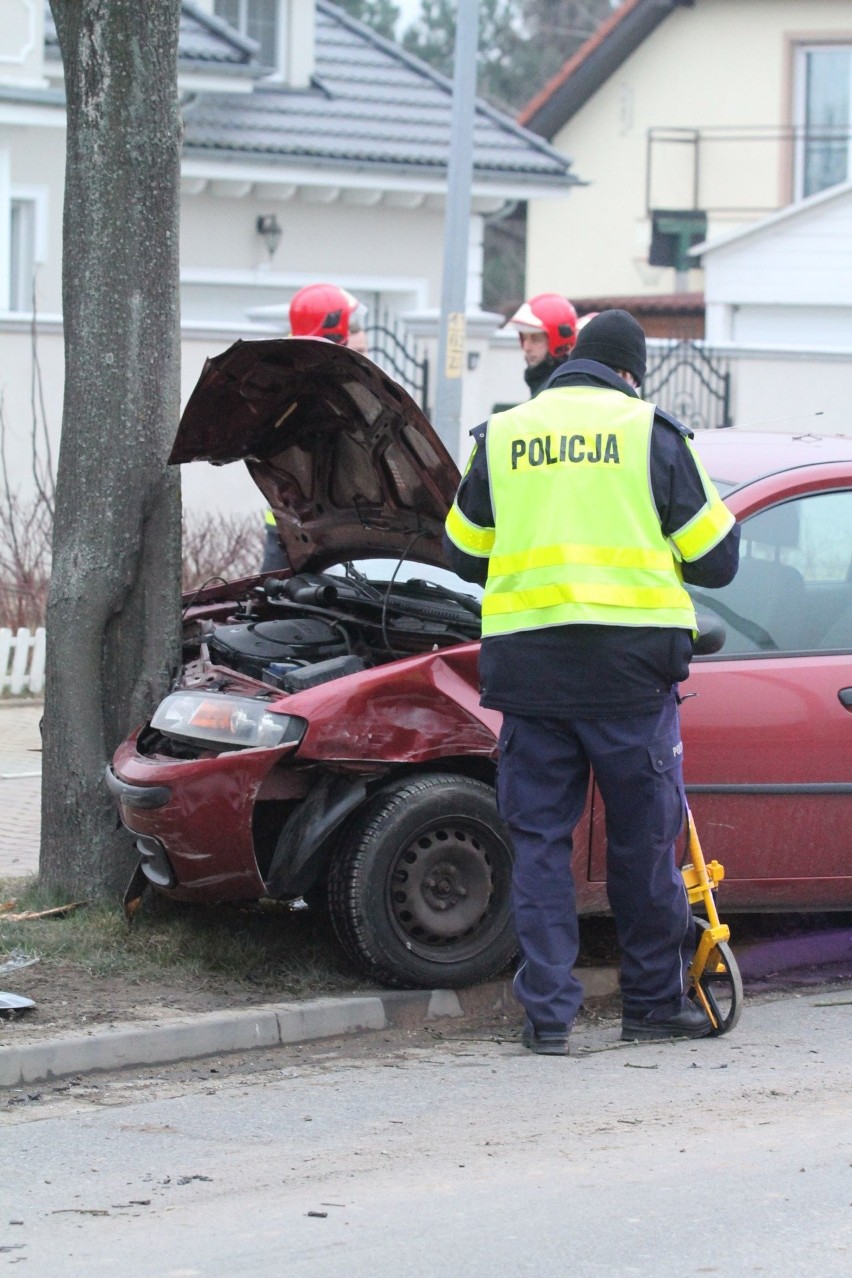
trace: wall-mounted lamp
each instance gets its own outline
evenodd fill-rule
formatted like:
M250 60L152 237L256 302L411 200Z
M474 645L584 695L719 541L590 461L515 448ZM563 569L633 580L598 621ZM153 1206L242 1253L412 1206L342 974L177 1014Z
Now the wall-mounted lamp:
M480 352L476 351L469 351L467 354L467 367L469 371L475 371L478 367L480 360Z
M283 234L282 228L275 213L267 215L258 215L256 222L256 230L263 237L270 259L274 256Z

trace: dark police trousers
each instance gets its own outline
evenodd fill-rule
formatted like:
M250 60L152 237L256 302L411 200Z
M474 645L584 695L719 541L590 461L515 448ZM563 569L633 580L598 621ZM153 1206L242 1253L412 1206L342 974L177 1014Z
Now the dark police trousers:
M684 971L692 955L694 927L683 881L675 857L675 841L683 823L682 752L677 701L673 690L660 713L611 719L539 718L505 715L499 741L497 792L499 811L511 830L515 853L512 890L514 919L522 960L515 978L514 992L535 1026L572 1025L582 1003L582 987L573 970L580 945L571 857L573 832L585 808L591 764L606 809L607 889L621 951L621 988L624 1013L641 1016L654 1009L679 1010L684 992Z

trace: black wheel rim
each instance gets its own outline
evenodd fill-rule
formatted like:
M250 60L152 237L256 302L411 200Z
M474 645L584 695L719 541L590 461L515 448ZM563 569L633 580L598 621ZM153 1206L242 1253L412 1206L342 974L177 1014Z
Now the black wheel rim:
M711 950L707 965L698 982L716 1023L712 1036L719 1036L732 1030L739 1020L743 1002L743 991L740 973L735 957L727 944L722 942L718 944ZM695 918L696 926L703 931L709 924L701 918Z
M387 893L388 915L395 931L410 952L437 962L449 963L467 959L481 952L502 930L508 918L508 902L510 854L504 842L485 824L467 817L448 817L426 823L402 847L389 870Z

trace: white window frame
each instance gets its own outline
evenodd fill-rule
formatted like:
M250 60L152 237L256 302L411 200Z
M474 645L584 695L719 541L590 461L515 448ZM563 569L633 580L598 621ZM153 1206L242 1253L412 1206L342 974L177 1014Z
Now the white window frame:
M815 41L800 44L796 47L794 79L794 121L795 133L794 162L794 194L797 201L805 198L804 189L806 166L805 141L804 132L806 111L807 65L808 55L815 52L845 50L849 58L849 75L850 81L847 147L846 181L852 179L852 41Z
M275 52L271 68L274 75L278 75L284 65L284 42L285 34L284 29L286 25L282 12L281 0L275 0L275 31L274 36ZM249 39L248 24L248 18L252 0L237 0L239 13L235 29L243 36ZM214 13L220 18L216 6L216 0L213 0Z
M7 227L7 274L5 280L5 309L13 313L30 313L32 308L33 281L38 267L47 259L48 193L46 188L37 186L12 186L9 190L6 219ZM13 216L16 206L19 211L18 219Z

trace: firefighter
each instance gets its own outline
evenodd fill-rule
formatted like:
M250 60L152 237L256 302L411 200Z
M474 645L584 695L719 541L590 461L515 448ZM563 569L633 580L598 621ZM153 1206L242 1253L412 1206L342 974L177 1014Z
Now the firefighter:
M360 307L359 300L346 290L331 284L313 284L300 289L291 300L289 314L291 331L290 337L322 337L339 344L348 345L350 334L350 320Z
M581 1005L582 987L574 972L580 939L571 866L572 834L585 806L591 767L606 807L607 887L621 951L622 1038L702 1037L712 1028L704 1012L685 996L684 971L694 948L692 919L674 848L685 815L677 686L688 677L696 621L692 602L682 583L721 588L734 578L738 563L739 529L700 463L685 426L638 395L646 367L645 334L631 314L608 309L585 324L569 357L537 398L496 415L473 431L474 450L446 524L445 551L458 575L484 585L480 666L481 703L502 713L496 798L514 843L513 912L522 960L515 978L515 994L527 1013L522 1042L537 1054L568 1055L570 1030Z
M337 286L328 284L312 284L302 288L292 298L289 310L291 337L321 337L338 344L349 346L366 354L366 339L363 323L365 308L350 292ZM264 515L265 537L261 572L282 571L290 565L280 540L275 517L271 509L266 508Z
M568 356L576 341L577 317L575 308L567 298L555 293L542 293L523 303L508 322L519 329L519 339L526 366L524 376L532 398L544 388L549 377Z

